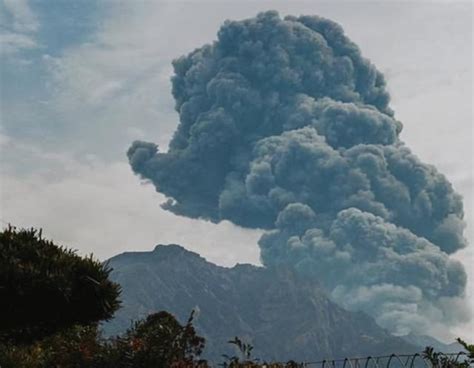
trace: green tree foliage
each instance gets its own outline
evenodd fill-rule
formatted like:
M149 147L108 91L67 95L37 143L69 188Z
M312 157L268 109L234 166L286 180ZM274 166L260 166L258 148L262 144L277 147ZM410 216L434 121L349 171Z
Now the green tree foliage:
M111 270L105 265L90 257L82 258L73 251L56 245L51 241L43 239L40 231L33 229L18 229L10 226L0 234L0 339L12 343L28 343L75 325L86 325L111 318L113 314L119 307L120 286L110 281L108 277Z
M0 345L0 368L34 368L51 367L74 368L174 368L207 367L207 363L198 359L204 347L204 339L197 335L192 324L192 314L187 323L183 326L170 314L165 311L149 315L146 319L137 322L122 336L107 339L103 339L98 331L97 325L83 326L75 326L29 345L16 346L11 344Z
M16 345L9 343L0 344L0 367L5 368L41 368L45 367L78 368L92 368L107 367L108 357L108 351L105 342L100 336L97 325L83 326L78 325L69 328L28 345Z
M192 323L193 319L193 312L184 327L176 320L174 316L167 312L162 311L157 313L150 315L144 320L136 322L133 327L126 332L123 336L112 340L109 346L110 355L114 366L119 367L139 367L148 368L176 366L191 366L195 363L199 362L199 358L205 345L205 340L197 335Z
M41 232L34 229L17 229L10 226L0 234L0 368L38 368L42 367L85 368L171 367L187 367L206 364L197 360L204 347L204 339L197 335L192 324L193 313L183 327L170 313L161 312L148 316L145 320L136 322L124 335L106 340L101 337L98 327L99 322L111 318L119 306L120 286L109 280L110 268L91 257L80 257L74 252L42 238Z
M227 360L222 363L222 367L227 368L231 368L238 367L244 364L257 364L258 360L251 358L253 347L250 343L246 343L236 336L234 339L228 341L229 344L234 345L237 349L239 355L230 356L223 353L223 357Z
M437 352L431 347L426 347L424 354L424 358L430 362L432 367L443 368L468 368L474 366L474 345L469 344L458 337L457 342L465 348L466 354L464 357L460 356L455 357L446 355L441 352Z

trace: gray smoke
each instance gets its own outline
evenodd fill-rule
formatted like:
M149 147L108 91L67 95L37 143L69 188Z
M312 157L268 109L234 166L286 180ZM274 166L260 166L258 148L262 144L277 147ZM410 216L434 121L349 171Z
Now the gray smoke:
M153 183L157 190L170 198L162 207L179 215L206 219L217 222L225 219L244 227L268 229L259 242L262 262L269 267L290 266L322 283L334 299L349 309L365 311L374 316L381 325L397 333L426 332L432 325L458 322L467 317L461 311L466 278L463 266L448 256L465 246L462 200L443 175L432 166L422 163L399 138L402 126L390 108L383 75L366 59L362 57L359 48L345 36L341 27L333 22L316 16L288 17L281 19L276 12L267 12L245 21L226 21L220 30L216 41L174 61L173 93L180 122L167 152L160 152L155 144L137 141L129 148L128 157L134 172Z

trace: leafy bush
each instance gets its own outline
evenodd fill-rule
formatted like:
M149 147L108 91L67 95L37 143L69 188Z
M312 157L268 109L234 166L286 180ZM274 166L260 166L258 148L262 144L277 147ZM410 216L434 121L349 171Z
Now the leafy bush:
M51 367L74 368L151 368L172 367L176 368L201 367L207 367L207 363L198 359L204 347L204 339L196 335L192 322L192 314L186 325L182 326L172 315L166 312L159 312L149 316L144 320L136 322L124 335L106 340L101 337L97 325L81 326L75 326L28 345L0 344L0 367L5 368L30 368Z
M117 367L139 367L148 368L178 366L180 367L191 366L196 363L204 364L205 362L199 361L205 342L204 338L198 336L192 324L193 318L193 312L184 327L170 313L163 311L148 316L145 320L136 322L133 327L126 332L124 336L113 339L108 344L110 360Z
M111 269L91 257L82 258L73 251L56 245L52 242L42 238L41 232L34 229L17 229L10 226L0 233L0 304L0 339L12 343L29 343L75 325L86 325L111 318L113 314L119 307L120 286L110 281L108 277Z
M34 229L17 229L10 226L0 233L0 312L0 364L2 368L76 367L80 368L163 367L186 367L206 364L197 360L204 346L204 339L197 335L192 325L193 313L184 327L169 313L161 312L148 316L145 320L136 322L123 336L106 340L102 338L98 329L98 322L111 318L119 306L120 286L109 280L110 269L90 256L83 258L74 252L42 238L41 232Z
M3 368L34 368L51 367L74 368L91 368L108 367L103 364L107 362L108 353L104 340L102 340L98 331L97 325L91 325L89 326L74 326L35 342L29 345L0 344L0 366Z
M466 359L459 359L460 357L455 358L451 356L446 355L441 352L437 352L431 347L426 347L424 354L424 358L430 362L433 367L444 368L468 368L474 366L474 346L466 343L462 339L458 338L457 342L463 346L467 353Z

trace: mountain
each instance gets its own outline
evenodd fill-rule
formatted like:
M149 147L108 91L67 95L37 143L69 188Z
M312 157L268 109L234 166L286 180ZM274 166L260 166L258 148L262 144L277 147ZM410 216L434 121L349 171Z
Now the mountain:
M390 334L378 326L373 319L362 313L348 312L330 301L321 288L305 281L289 270L275 270L243 264L228 268L218 266L207 261L200 256L177 245L158 246L152 252L127 252L109 259L109 263L113 270L111 278L122 285L123 291L122 295L123 305L113 320L104 325L104 332L109 335L120 333L130 327L131 320L136 320L156 311L165 310L175 314L183 323L188 317L192 309L196 309L199 313L194 322L199 335L206 337L205 358L219 362L223 353L235 353L227 341L237 336L254 346L254 356L263 359L285 361L290 359L305 361L352 356L389 354L394 352L405 353L419 350L411 344Z
M463 346L456 341L452 343L448 344L442 342L430 336L425 335L421 335L410 334L401 337L410 344L420 347L423 351L423 349L428 346L433 347L435 351L439 351L445 353L458 353L464 350Z

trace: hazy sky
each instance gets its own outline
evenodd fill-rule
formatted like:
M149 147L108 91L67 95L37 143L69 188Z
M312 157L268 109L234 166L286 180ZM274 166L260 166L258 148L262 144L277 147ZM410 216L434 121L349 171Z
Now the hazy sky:
M456 189L464 196L468 238L472 246L455 256L465 263L471 282L468 286L469 297L474 301L473 206L474 181L473 177L472 80L472 2L357 2L353 1L307 2L220 1L216 2L101 1L50 1L0 0L1 93L0 158L0 218L3 224L42 227L46 235L65 245L78 249L81 254L93 252L100 260L127 250L151 249L158 243L179 243L219 264L232 265L238 262L258 263L258 231L238 228L227 222L217 225L175 216L158 207L164 198L150 185L142 184L131 172L124 152L135 138L156 142L165 148L178 122L170 90L171 60L215 39L216 32L224 20L250 17L263 10L276 9L283 15L317 14L337 21L368 58L385 74L396 118L404 124L402 138L423 161L434 165L450 179ZM473 325L457 332L474 339Z

